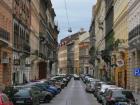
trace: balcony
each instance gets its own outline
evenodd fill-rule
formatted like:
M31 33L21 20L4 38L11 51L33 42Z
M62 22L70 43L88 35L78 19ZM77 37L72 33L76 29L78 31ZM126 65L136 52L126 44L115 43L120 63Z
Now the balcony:
M5 30L2 28L0 28L0 45L2 46L6 44L7 45L10 37L10 33Z
M8 64L9 62L9 58L5 58L1 59L1 64Z
M140 34L140 25L137 25L133 30L129 32L129 41L130 41L135 38Z

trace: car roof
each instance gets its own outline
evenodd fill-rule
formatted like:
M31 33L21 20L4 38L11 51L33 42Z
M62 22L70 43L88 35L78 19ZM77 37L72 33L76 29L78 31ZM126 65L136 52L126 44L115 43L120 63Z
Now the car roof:
M111 90L123 90L123 88L119 87L109 87L106 89Z
M115 89L111 90L114 91L120 91L127 92L131 92L133 91L122 89L123 90L119 89L121 90Z

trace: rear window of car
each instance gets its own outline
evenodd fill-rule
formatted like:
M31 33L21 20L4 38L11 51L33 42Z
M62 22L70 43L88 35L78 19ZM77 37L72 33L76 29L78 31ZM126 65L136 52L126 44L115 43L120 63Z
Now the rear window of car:
M114 96L112 97L122 97L130 99L134 99L134 97L132 93L133 92L127 91L114 91L112 95Z
M23 90L19 90L15 95L16 96L26 97L30 96L30 91L27 89L21 89Z

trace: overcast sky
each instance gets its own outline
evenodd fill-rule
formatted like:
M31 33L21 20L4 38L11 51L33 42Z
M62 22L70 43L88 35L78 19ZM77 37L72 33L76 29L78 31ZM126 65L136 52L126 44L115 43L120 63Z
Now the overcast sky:
M68 14L70 23L71 28L72 26L72 31L73 31L72 33L68 33L68 30L69 26L67 20L65 6L65 0L51 0L56 13L56 19L58 22L58 26L59 24L60 31L58 39L59 41L63 38L76 32L80 30L80 28L84 28L87 32L89 30L90 22L91 24L92 11L92 7L96 2L96 0L66 0L68 10Z

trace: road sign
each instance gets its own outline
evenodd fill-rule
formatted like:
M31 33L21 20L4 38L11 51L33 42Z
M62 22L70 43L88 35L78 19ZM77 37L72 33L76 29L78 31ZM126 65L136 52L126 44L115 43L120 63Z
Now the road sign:
M134 71L134 76L140 76L140 68L135 68Z

